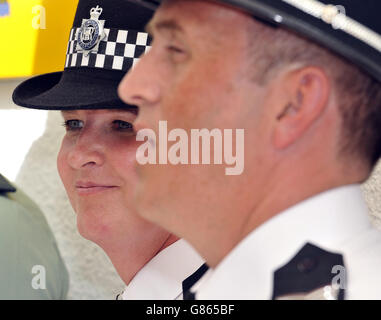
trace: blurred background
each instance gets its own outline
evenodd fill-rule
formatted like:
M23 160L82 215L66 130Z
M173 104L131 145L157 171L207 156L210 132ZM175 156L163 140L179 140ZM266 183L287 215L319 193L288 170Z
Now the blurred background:
M44 111L21 109L12 103L11 96L14 89L21 81L34 75L63 70L67 43L75 12L77 0L0 0L0 153L0 173L15 183L29 195L42 209L55 236L62 256L70 274L70 282L69 299L114 299L116 294L120 293L124 286L108 258L100 248L80 236L77 231L75 215L69 203L56 169L56 157L64 131L60 114L56 111ZM381 167L378 166L371 178L363 187L364 192L371 212L372 221L381 228Z
M64 132L63 123L59 112L22 109L14 105L11 98L13 90L19 83L27 78L35 75L63 70L68 39L78 0L0 0L0 173L16 184L38 204L44 213L55 236L61 253L70 275L69 299L112 299L123 290L124 285L107 257L99 247L81 237L77 232L75 215L68 201L56 168L56 158Z

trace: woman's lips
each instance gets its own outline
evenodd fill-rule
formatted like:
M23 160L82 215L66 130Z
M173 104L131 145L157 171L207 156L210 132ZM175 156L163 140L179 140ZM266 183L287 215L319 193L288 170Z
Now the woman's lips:
M79 195L89 195L106 191L112 190L118 188L118 186L109 185L105 185L97 184L89 182L83 183L80 182L75 185L77 191Z

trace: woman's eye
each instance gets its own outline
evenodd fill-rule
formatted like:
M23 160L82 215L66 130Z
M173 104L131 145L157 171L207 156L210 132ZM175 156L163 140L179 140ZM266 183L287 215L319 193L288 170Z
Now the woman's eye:
M64 127L65 127L67 131L72 131L79 130L83 128L83 122L80 120L72 119L74 120L68 120L64 122Z
M117 130L126 131L133 131L133 125L129 122L124 121L120 120L117 120L113 121L113 128Z

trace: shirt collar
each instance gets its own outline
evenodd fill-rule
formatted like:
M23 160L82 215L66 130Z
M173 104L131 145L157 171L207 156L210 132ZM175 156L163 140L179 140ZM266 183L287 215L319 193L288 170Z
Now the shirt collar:
M367 207L362 195L360 185L350 185L327 191L306 200L280 213L253 231L235 248L230 252L214 270L210 270L191 290L197 292L196 299L271 299L272 290L273 272L285 264L308 242L316 245L328 251L340 252L344 249L341 245L366 229L372 228L367 212Z
M184 240L180 239L160 252L152 259L139 271L126 288L122 296L124 300L136 300L140 299L149 300L173 300L182 296L182 281L196 271L204 262L195 250Z

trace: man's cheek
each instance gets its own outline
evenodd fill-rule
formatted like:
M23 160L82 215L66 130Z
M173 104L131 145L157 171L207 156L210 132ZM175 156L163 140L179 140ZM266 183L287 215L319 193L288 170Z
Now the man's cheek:
M189 114L199 106L201 102L205 100L204 97L208 95L210 88L206 88L206 86L201 83L207 78L207 74L198 71L188 74L179 81L176 81L168 90L163 96L165 96L167 101L167 105L168 113L174 109L180 109L184 116ZM190 104L193 108L185 108L185 106L189 106Z
M160 116L160 120L164 120L168 121L168 128L181 128L185 129L190 128L198 128L197 124L203 119L205 119L205 115L210 111L205 107L211 104L207 98L203 99L199 98L204 94L199 90L192 90L188 87L177 94L172 96L163 107L162 112Z

